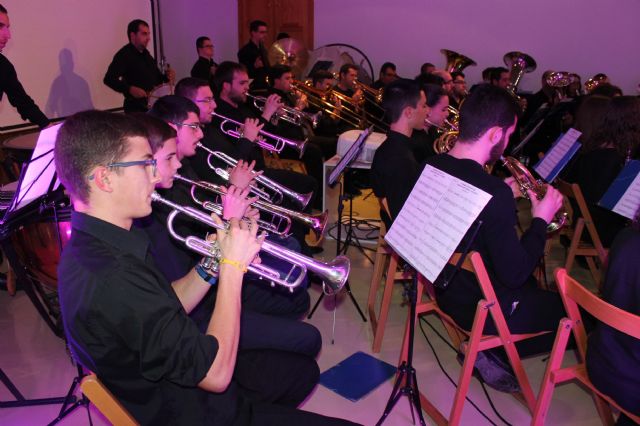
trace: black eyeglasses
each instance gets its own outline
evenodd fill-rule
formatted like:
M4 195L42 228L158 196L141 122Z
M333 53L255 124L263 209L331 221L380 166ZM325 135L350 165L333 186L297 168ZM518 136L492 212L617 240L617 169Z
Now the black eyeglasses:
M152 176L155 177L157 169L157 159L147 159L145 160L140 160L124 162L116 162L107 164L105 167L110 168L124 168L139 165L146 167L151 166ZM88 177L89 181L95 178L94 173Z

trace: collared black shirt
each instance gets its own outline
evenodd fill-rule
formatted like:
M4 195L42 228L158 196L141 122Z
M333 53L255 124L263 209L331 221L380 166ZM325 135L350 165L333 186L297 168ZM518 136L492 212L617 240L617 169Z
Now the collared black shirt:
M17 109L22 119L27 120L37 125L41 128L45 127L49 124L49 120L42 112L32 99L26 92L17 77L16 71L14 67L8 59L4 55L0 54L0 101L4 93L6 93L10 104Z
M201 56L200 55L198 59L195 63L192 68L190 73L191 77L202 79L209 82L211 85L213 75L218 65L213 59L209 59Z
M146 48L141 53L133 44L129 43L123 47L115 54L111 63L108 68L103 81L105 85L125 96L124 105L125 112L147 111L147 98L133 98L129 93L129 87L135 86L149 92L155 87L169 80L159 71L157 63Z
M238 61L246 67L249 78L254 79L252 86L254 88L267 88L266 80L267 74L268 76L269 63L266 50L262 45L259 46L250 41L240 49L237 54L238 58ZM255 68L255 62L258 57L262 58L263 67L259 68Z
M424 163L428 158L438 154L433 150L433 145L436 139L440 136L437 129L432 126L425 130L414 130L410 139L411 143L412 151L418 163Z
M471 246L471 250L479 252L484 262L503 312L509 314L513 307L513 303L520 300L526 285L543 252L546 239L546 221L534 217L529 228L519 240L515 228L517 220L515 199L509 186L500 179L485 172L480 164L470 159L457 159L447 154L441 154L428 159L426 163L466 182L490 194L492 197L475 222L463 238L456 251L463 252L479 221L483 221ZM457 273L446 289L436 288L438 304L462 326L470 328L478 301L482 298L481 290L472 274L464 270ZM448 265L436 281L436 285L440 285L451 272L452 266Z
M196 387L205 376L217 354L218 344L215 337L201 334L193 321L189 319L169 282L155 266L149 251L149 241L142 231L134 229L129 231L85 214L74 212L72 216L72 236L62 254L58 270L60 303L68 343L77 360L96 374L132 415L143 424L207 424L230 423L235 413L235 406L227 402L217 409L211 406L210 399L218 397ZM221 408L230 412L222 413Z
M389 131L386 139L375 152L371 170L371 182L374 193L378 198L386 198L392 218L396 218L409 195L422 170L422 166L417 162L412 151L411 139L395 131Z

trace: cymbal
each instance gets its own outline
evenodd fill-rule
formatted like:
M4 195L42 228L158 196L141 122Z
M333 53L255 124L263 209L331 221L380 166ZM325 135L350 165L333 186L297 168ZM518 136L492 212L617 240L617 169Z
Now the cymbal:
M271 65L275 65L277 64L291 66L293 74L299 77L306 68L309 58L309 54L307 50L304 46L301 41L291 38L287 38L276 41L269 49L268 54L268 58Z

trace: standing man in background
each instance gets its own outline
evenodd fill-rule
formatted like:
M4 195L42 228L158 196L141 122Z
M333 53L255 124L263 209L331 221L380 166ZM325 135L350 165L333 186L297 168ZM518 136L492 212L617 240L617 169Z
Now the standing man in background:
M239 62L247 68L249 78L253 79L251 89L268 89L266 79L270 65L268 59L266 50L264 46L264 41L268 33L266 22L259 20L255 20L250 23L250 39L248 43L239 50L237 55Z
M196 43L196 47L198 55L198 59L193 66L190 73L191 77L198 78L209 82L211 87L213 80L213 76L218 64L213 60L214 52L214 46L210 38L205 36L197 37Z
M6 93L10 104L16 108L23 119L37 125L41 128L47 127L49 121L32 99L28 95L19 81L14 67L6 57L0 53L0 101L4 93ZM0 51L1 53L11 37L10 24L7 9L0 4Z
M137 19L128 23L127 32L129 42L116 53L107 71L103 81L110 88L124 95L125 99L123 105L125 113L136 112L146 112L148 108L148 97L153 88L165 82L173 82L175 78L175 72L168 68L164 75L159 69L156 62L147 49L148 44L151 38L149 26L145 21Z

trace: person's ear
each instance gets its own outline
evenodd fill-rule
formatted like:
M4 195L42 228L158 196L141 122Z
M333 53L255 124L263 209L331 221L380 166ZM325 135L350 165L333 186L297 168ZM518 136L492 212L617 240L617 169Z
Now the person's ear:
M112 192L113 190L112 183L110 179L111 170L108 168L103 166L99 166L94 170L93 177L93 181L98 188L99 189L105 192Z
M494 145L500 142L501 141L504 134L504 129L498 126L494 126L488 130L488 138L491 144Z

